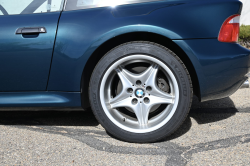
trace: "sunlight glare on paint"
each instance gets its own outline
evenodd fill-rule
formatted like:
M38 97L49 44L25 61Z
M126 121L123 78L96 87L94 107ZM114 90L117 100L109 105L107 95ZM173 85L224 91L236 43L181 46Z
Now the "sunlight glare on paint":
M120 4L122 4L126 2L128 0L104 0L106 1L102 1L97 4L100 5L105 5L113 7L113 8Z

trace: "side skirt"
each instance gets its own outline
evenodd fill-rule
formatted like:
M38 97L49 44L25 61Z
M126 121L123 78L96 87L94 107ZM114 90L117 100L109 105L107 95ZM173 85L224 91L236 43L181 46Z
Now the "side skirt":
M79 92L0 92L0 110L1 108L14 107L62 107L70 107L77 108L75 107L81 108L81 93Z

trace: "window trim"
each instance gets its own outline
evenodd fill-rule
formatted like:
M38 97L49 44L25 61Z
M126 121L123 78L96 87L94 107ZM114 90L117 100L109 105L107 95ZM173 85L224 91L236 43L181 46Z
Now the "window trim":
M0 14L0 18L2 16L10 16L14 15L12 16L18 15L37 14L49 13L58 12L62 12L64 10L65 4L65 2L68 0L59 0L61 1L60 8L57 10L53 11L46 9L48 11L44 12L35 12L40 6L47 1L48 2L47 5L50 4L51 6L51 1L53 0L44 0L44 2L39 6L38 7L38 8L36 8L34 12L27 12L27 13L25 12L24 14L24 12L27 8L29 5L34 2L34 0L30 3L30 4L24 8L20 13L8 13L8 12L0 3L0 12L3 14ZM38 1L40 0L36 0Z
M62 6L62 11L66 11L66 7L67 3L68 0L64 0L63 7Z
M72 9L66 9L67 7L68 0L65 0L65 3L63 11L70 11L77 10L88 9L99 8L108 7L112 7L109 5L95 5L83 6L78 8ZM115 6L118 6L132 4L136 4L150 2L163 1L165 0L134 0L132 1L120 3Z

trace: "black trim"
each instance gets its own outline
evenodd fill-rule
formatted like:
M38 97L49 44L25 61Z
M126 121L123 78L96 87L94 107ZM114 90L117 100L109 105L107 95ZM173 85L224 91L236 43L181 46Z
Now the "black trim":
M16 30L16 34L27 34L42 33L47 33L47 31L45 27L22 27L24 28L19 28Z
M34 0L19 14L30 14L35 12L46 0Z
M0 12L1 10L4 15L10 15L8 13L2 5L0 5Z
M48 0L48 3L47 4L51 6L51 1L53 0ZM47 8L47 12L51 12L51 7L49 11Z
M173 40L192 40L205 39L219 39L216 37L211 37L209 38L190 38L176 39L170 39Z

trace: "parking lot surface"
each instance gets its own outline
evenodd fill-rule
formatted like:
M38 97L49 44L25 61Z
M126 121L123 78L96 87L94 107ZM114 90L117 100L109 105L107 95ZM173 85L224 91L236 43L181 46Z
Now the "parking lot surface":
M20 112L14 111L4 111L0 112L0 165L103 165L250 165L250 89L243 89L237 91L234 95L224 99L199 103L195 97L189 116L179 130L171 136L160 142L147 144L136 144L123 142L109 136L95 119L91 111L80 112L62 111L24 111Z

